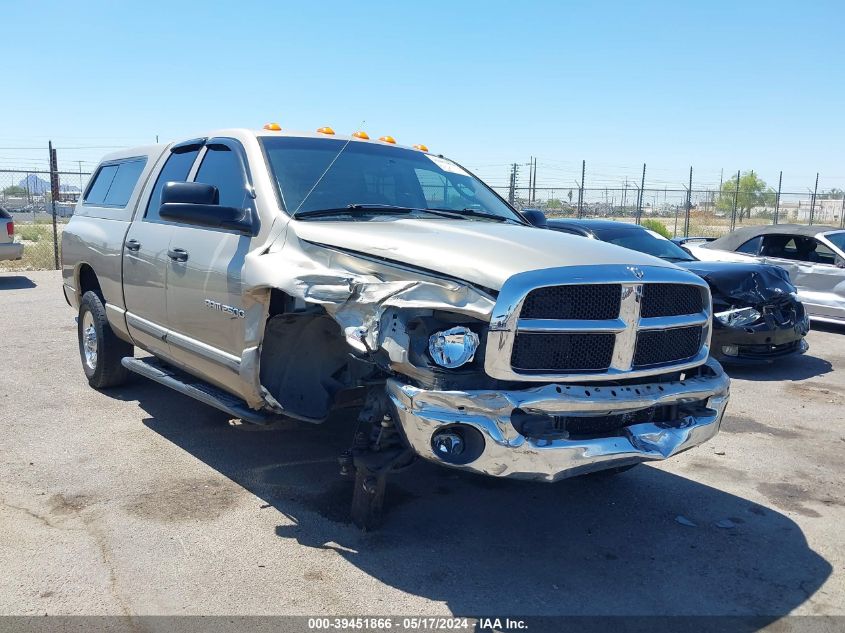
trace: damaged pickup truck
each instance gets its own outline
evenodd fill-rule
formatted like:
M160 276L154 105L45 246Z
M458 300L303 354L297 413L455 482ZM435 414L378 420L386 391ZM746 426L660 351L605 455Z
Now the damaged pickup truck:
M644 461L664 459L705 442L718 432L729 395L729 379L709 353L712 308L709 288L701 278L670 263L619 247L534 228L487 186L457 164L422 147L400 147L388 136L374 142L363 131L342 139L325 127L314 134L288 133L273 125L259 131L229 130L173 144L136 148L108 155L96 171L62 236L64 297L78 312L79 351L85 375L95 389L118 385L133 371L250 423L262 424L284 417L321 424L337 406L356 404L361 412L349 430L351 449L341 457L341 472L354 479L352 519L367 528L379 521L388 474L410 465L416 458L492 476L548 481L599 471L618 472ZM153 355L134 358L135 346Z

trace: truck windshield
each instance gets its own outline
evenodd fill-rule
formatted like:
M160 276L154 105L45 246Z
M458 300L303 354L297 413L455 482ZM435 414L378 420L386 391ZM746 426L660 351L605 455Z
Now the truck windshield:
M287 137L261 137L261 142L285 208L291 214L306 214L318 217L320 211L333 211L351 214L364 214L376 208L387 210L393 207L409 210L446 210L469 219L482 219L486 216L524 223L515 212L485 185L453 162L419 151L354 140L345 147L346 140ZM426 216L434 218L447 214Z
M673 242L648 230L641 228L630 228L626 227L618 229L602 229L595 232L600 240L667 260L676 261L696 261L695 258Z

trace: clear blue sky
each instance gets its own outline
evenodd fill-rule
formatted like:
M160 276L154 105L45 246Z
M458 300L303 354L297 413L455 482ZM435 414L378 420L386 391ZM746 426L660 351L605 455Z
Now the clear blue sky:
M0 106L0 169L28 161L43 161L44 152L8 148L40 146L52 137L67 168L73 160L94 161L107 150L68 148L138 144L228 126L257 127L274 120L284 127L310 130L325 124L344 134L363 126L371 135L392 134L401 143L423 143L471 167L492 184L506 183L507 163L539 157L539 184L572 184L586 158L588 186L617 183L626 176L638 179L643 161L649 164L647 181L658 186L684 183L691 163L696 169L696 182L718 182L720 170L755 169L772 185L783 168L785 187L804 191L820 170L822 187L845 187L845 42L845 3L839 2L460 2L326 2L156 2L5 2L0 50L6 87Z

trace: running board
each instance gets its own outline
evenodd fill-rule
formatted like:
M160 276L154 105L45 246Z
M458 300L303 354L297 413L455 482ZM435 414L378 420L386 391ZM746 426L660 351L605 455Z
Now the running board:
M179 370L164 364L153 357L138 359L131 357L125 357L120 361L124 367L133 372L148 378L208 405L247 422L262 425L285 418L281 416L251 409L240 399L199 379Z

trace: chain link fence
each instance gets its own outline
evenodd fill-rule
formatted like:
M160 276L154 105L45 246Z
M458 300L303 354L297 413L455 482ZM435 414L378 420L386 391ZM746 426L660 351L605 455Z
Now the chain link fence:
M725 189L695 189L643 188L642 193L636 185L621 188L535 187L493 187L499 194L518 208L539 208L550 218L600 218L639 223L651 217L664 224L672 237L720 237L741 226L794 223L845 227L845 195L841 192L804 193L767 191L756 195L754 201L741 189L732 192Z
M519 209L529 207L542 209L550 218L561 217L603 218L636 223L651 219L661 222L673 237L720 237L743 225L783 223L814 224L845 227L845 193L841 190L819 191L808 188L803 192L777 191L769 187L762 191L745 191L742 180L733 179L719 187L678 188L639 186L631 181L620 187L580 187L577 180L573 186L492 186L500 195ZM24 244L24 256L20 261L0 261L0 271L53 269L58 267L62 231L92 173L81 170L81 162L79 171L62 171L47 169L0 169L0 206L11 213L15 223L15 240ZM431 183L424 183L427 197L448 196Z
M74 207L87 183L90 172L54 172L59 177L58 194L54 202L51 190L51 170L0 170L0 206L11 214L15 225L15 241L22 243L24 247L22 260L13 261L0 261L0 271L57 269L60 258L61 232L73 213Z

